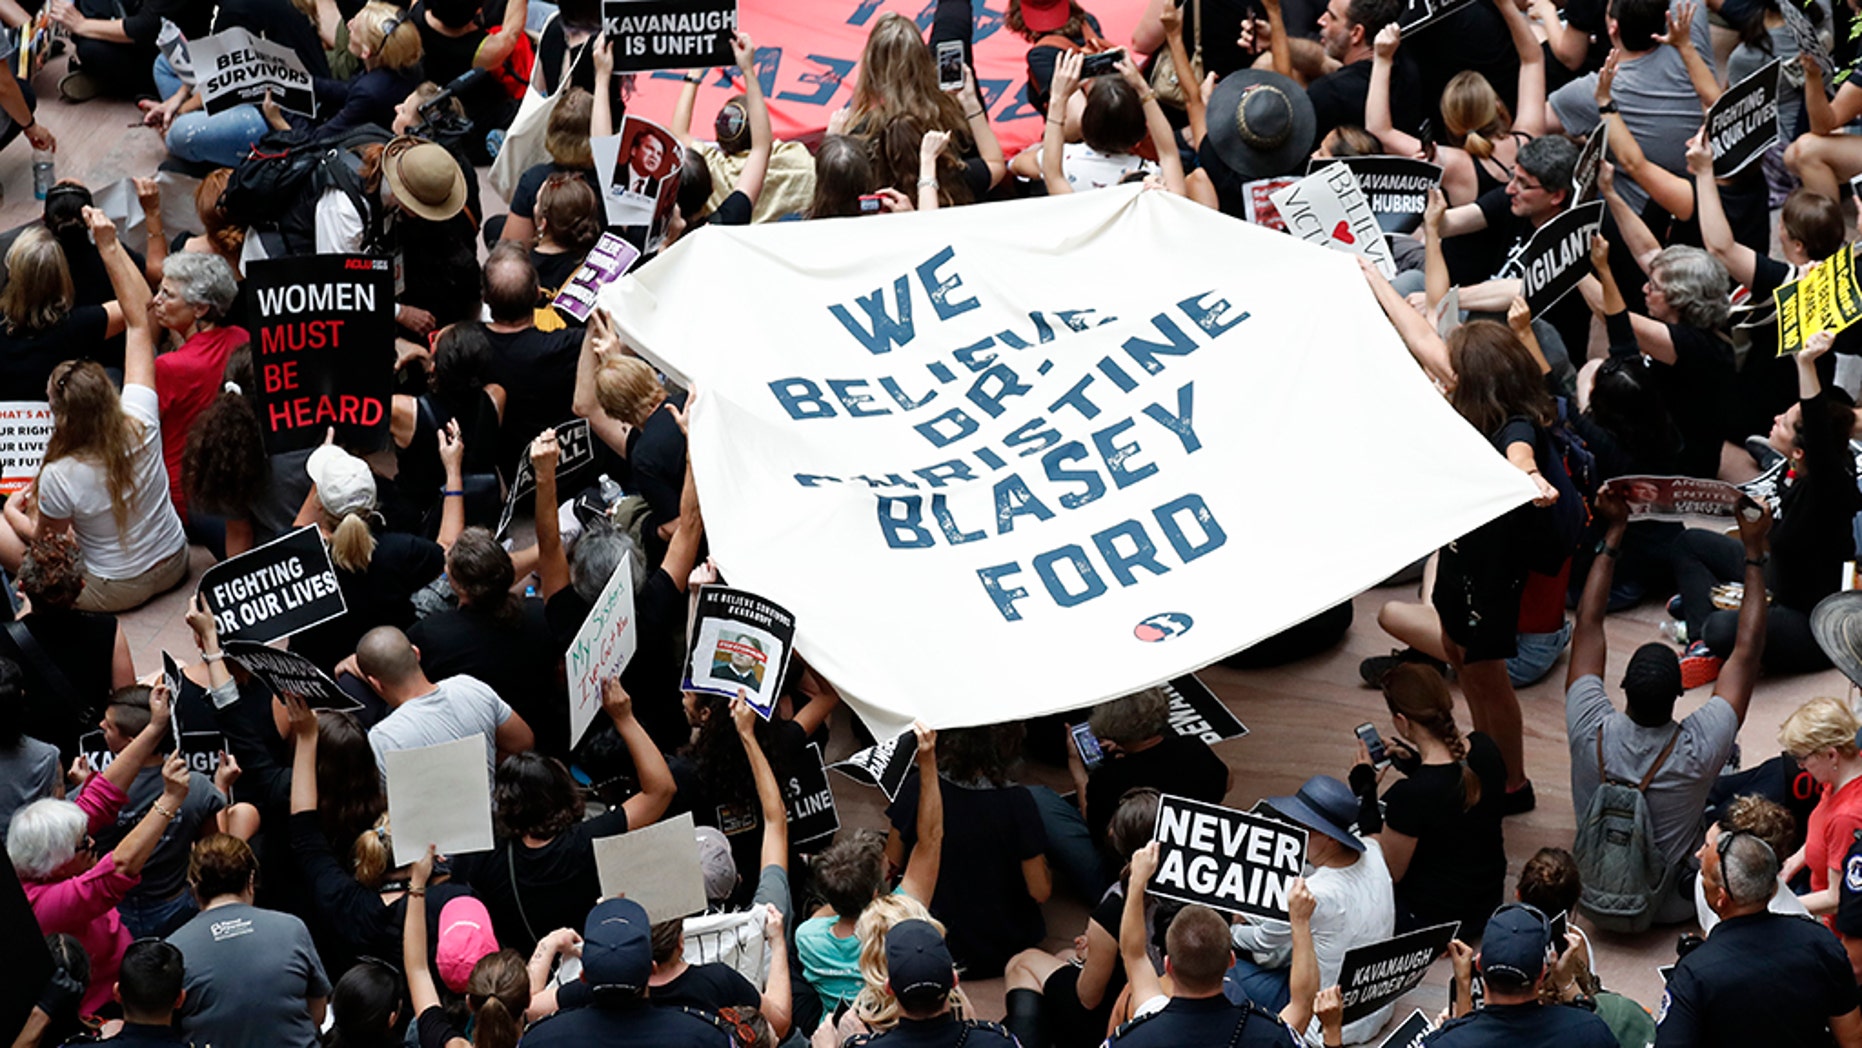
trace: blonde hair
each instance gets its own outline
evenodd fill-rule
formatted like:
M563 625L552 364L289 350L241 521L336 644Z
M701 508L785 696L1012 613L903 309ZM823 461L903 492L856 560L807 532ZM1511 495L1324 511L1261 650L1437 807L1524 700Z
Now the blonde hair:
M376 541L364 513L352 511L338 519L325 512L324 516L331 529L331 536L328 544L332 560L339 569L354 573L367 571L376 547Z
M665 390L652 366L637 357L617 355L605 358L595 376L597 400L604 411L612 417L637 427L644 424L647 418L665 397Z
M1452 137L1460 139L1464 150L1478 159L1490 159L1494 152L1494 142L1511 133L1511 114L1486 78L1478 72L1467 70L1454 76L1444 88L1441 98L1441 110L1445 127Z
M546 129L545 148L552 160L560 166L572 168L593 168L590 134L593 95L580 87L570 86L552 108Z
M1862 725L1845 701L1829 697L1816 697L1803 704L1786 719L1779 729L1778 739L1783 749L1794 755L1805 755L1833 748L1845 759L1857 756L1856 736Z
M371 68L405 70L417 64L422 58L422 44L418 27L410 22L410 16L399 7L381 0L371 0L361 10L359 43L368 54L367 65Z
M0 292L0 309L13 333L31 333L50 329L69 313L75 298L74 286L65 252L54 236L42 226L27 229L14 242L6 253L7 284Z
M350 859L355 880L365 888L378 889L394 866L392 860L392 839L388 814L384 812L376 821L373 827L360 833L351 846Z
M859 967L864 984L852 1003L851 1010L857 1019L875 1031L883 1031L896 1025L902 1016L901 1006L890 988L885 946L886 935L895 925L908 920L924 920L933 925L941 936L945 933L945 925L930 915L925 905L903 893L880 896L872 901L862 912L856 923L856 937L860 946ZM952 988L950 1002L956 1015L961 1018L974 1014L974 1010L960 988Z
M868 36L849 112L849 132L869 138L880 133L895 117L914 116L928 129L950 132L958 153L971 141L963 107L953 96L939 89L935 61L913 21L893 11L881 16Z
M128 549L129 508L128 495L135 490L134 455L144 436L143 424L123 411L118 391L101 365L91 361L66 361L54 367L50 379L50 404L54 417L54 430L43 455L40 477L46 467L63 458L75 458L90 463L104 472L119 545ZM35 477L34 498L38 495Z

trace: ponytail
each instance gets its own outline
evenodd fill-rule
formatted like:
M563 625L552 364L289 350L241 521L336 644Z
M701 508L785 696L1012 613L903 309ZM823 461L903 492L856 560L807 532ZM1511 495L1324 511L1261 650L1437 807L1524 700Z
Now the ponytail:
M1463 812L1468 811L1479 804L1482 794L1479 777L1468 762L1468 745L1451 718L1439 725L1429 726L1447 746L1460 768L1462 776Z
M339 569L359 573L367 570L375 550L376 541L366 520L360 513L352 512L344 516L334 529L330 544L332 560Z
M1394 668L1383 678L1382 685L1388 709L1394 715L1400 714L1419 729L1427 732L1445 745L1462 769L1463 811L1470 810L1479 803L1481 792L1479 778L1467 763L1468 747L1454 719L1452 696L1440 673L1430 667L1408 662Z
M1494 145L1478 131L1469 131L1464 137L1463 148L1471 156L1479 160L1491 159L1494 152Z
M379 888L392 868L392 841L387 814L383 814L373 827L364 831L357 836L351 847L351 860L355 880L364 887L372 889Z
M473 1048L515 1048L524 1033L523 1017L529 1006L531 997L528 974L524 958L514 950L506 949L483 957L475 964L466 988L466 996L474 1017Z

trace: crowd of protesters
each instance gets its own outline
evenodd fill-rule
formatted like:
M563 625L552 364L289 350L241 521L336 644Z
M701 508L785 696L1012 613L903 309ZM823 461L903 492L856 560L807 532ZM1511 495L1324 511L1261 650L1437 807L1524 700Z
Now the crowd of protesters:
M660 1045L1333 1045L1377 1042L1394 1008L1350 1011L1338 984L1347 951L1455 920L1454 993L1426 1045L1862 1045L1862 725L1849 698L1814 698L1783 722L1778 757L1741 769L1738 735L1765 677L1862 663L1848 588L1861 513L1854 339L1823 330L1785 357L1770 294L1848 249L1848 179L1862 173L1862 87L1835 72L1858 59L1856 13L1813 0L1493 0L1405 6L1396 0L1150 0L1127 41L1076 0L1008 0L1005 27L1027 43L1025 97L1046 119L1039 142L1006 156L968 56L980 8L965 0L874 18L850 98L817 142L776 141L759 77L746 76L705 134L694 71L671 114L635 113L597 2L48 0L67 54L64 99L132 98L169 148L167 188L193 181L194 224L170 237L156 179L136 179L147 250L132 251L81 179L50 186L42 220L11 236L0 295L0 396L50 403L54 427L37 477L0 512L0 558L15 611L0 638L0 825L12 874L52 963L12 1044L441 1046ZM689 603L716 575L685 440L690 396L629 350L601 310L581 320L557 297L608 232L655 256L700 227L990 205L1134 182L1246 219L1260 181L1304 174L1313 158L1428 159L1443 172L1411 232L1391 235L1394 279L1365 263L1363 278L1424 375L1536 495L1419 564L1421 600L1386 604L1378 623L1403 646L1361 668L1386 701L1385 747L1260 805L1309 840L1285 919L1238 918L1150 893L1162 796L1220 804L1256 794L1203 739L1174 732L1169 694L1152 688L1064 718L915 732L915 767L877 825L799 841L789 832L795 777L851 723L831 682L797 659L767 720L738 698L681 691ZM244 281L259 260L362 251L397 258L397 345L388 447L265 451ZM204 602L186 614L198 651L168 680L116 618L184 584L200 548L223 559L312 524L326 543L347 611L287 641L354 700L349 710L314 709L231 660ZM395 752L474 738L484 746L495 835L490 850L451 856L395 837L384 783ZM1537 807L1517 692L1562 663L1575 835L1507 881L1506 820ZM238 27L290 50L310 74L320 119L262 100L212 111L169 43ZM663 915L601 886L596 842L689 813L708 907L702 916ZM570 745L565 655L616 571L631 570L639 642L590 731ZM1776 69L1781 136L1761 160L1720 179L1704 114L1732 82ZM1525 304L1521 250L1585 194L1605 203L1579 286L1536 316ZM1603 988L1586 933L1694 927L1656 1003ZM611 223L591 146L632 114L664 124L631 140L630 171L674 183L650 223ZM1634 517L1619 478L1649 474L1742 484L1734 516L1710 527ZM1606 616L1661 599L1671 620L1606 681ZM255 166L298 150L329 157L279 208L252 206ZM4 134L55 149L28 77L0 75ZM595 462L560 478L559 424L587 419ZM535 479L534 518L507 540L499 517L520 470ZM1070 950L1044 949L1057 893L1089 913ZM481 199L479 173L505 147L528 152L498 201ZM181 722L224 737L209 774L178 754ZM1071 797L1020 781L1029 759L1072 778ZM979 1009L959 979L1003 985L1003 1009ZM1610 157L1592 177L1579 170L1583 143L1599 130ZM1709 684L1712 697L1677 721L1677 698ZM548 111L525 125L525 91L549 91ZM38 12L0 0L0 22L21 27ZM756 68L757 44L734 33L738 69ZM939 66L948 44L963 53L960 83Z

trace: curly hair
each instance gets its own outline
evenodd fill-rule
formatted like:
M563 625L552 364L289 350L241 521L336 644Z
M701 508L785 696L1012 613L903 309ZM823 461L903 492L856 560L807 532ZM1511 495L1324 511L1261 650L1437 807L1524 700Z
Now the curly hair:
M75 604L83 587L83 554L72 533L41 531L28 548L18 576L19 586L35 607L70 608Z
M264 452L263 435L253 401L257 385L250 342L235 348L228 356L223 378L239 390L223 389L199 416L187 434L182 461L182 481L189 505L207 513L243 518L268 495L271 476L270 459Z
M850 1007L857 1018L876 1032L891 1029L905 1014L890 984L886 950L886 936L895 925L910 920L922 920L932 925L940 935L945 934L945 924L930 915L924 904L903 893L876 898L862 913L856 924L856 937L859 943L859 967L863 985ZM955 1017L963 1020L975 1012L960 987L953 987L948 996Z
M721 695L692 693L701 717L687 752L696 763L698 775L710 794L721 799L746 800L759 811L756 789L749 761L730 714L729 699ZM784 748L774 746L774 724L758 718L754 730L756 739L769 760L778 782L786 781L788 769Z
M510 756L497 767L493 788L494 825L499 837L509 839L528 836L543 840L553 839L580 823L585 810L584 798L567 769L559 760L533 752Z
M1001 724L951 729L939 733L936 744L939 771L954 782L964 784L982 781L995 786L1007 785L1009 772L1021 751L1026 729L1020 721Z

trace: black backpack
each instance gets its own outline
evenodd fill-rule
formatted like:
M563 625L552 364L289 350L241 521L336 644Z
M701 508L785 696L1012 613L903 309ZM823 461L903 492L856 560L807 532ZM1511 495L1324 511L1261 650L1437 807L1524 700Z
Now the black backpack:
M362 183L360 147L389 142L393 136L375 125L366 125L327 138L299 131L271 131L254 144L247 158L234 168L219 202L232 220L248 227L249 234L257 234L269 258L316 253L315 212L318 198L331 187L346 192L369 230L363 249L366 253L377 249L381 225L380 207Z

